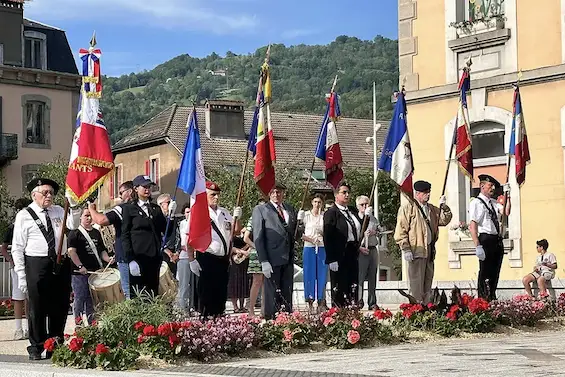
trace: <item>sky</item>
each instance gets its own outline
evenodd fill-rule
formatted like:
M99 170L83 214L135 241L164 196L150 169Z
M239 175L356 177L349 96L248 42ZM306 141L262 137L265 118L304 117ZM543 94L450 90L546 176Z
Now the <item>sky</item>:
M397 0L285 0L281 1L257 0L30 0L24 7L24 17L65 30L74 55L78 58L78 48L87 48L94 29L102 55L102 74L113 76L149 69L174 57L185 53L195 57L203 57L215 52L223 57L228 50L238 54L246 54L270 43L283 43L287 46L301 44L328 44L341 34L370 40L379 35L397 39Z

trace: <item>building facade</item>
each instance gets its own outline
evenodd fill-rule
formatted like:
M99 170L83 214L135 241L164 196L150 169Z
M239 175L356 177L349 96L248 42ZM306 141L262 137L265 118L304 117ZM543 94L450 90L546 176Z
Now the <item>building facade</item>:
M17 197L21 195L26 182L33 176L39 164L53 160L59 154L68 155L75 126L81 80L69 45L64 31L57 28L24 18L24 5L20 1L0 0L0 92L0 167L2 174L6 177L11 195Z
M510 177L512 211L508 221L508 231L504 238L505 255L501 275L501 285L513 293L521 289L521 277L532 271L536 256L535 241L545 237L559 261L565 261L565 173L565 1L553 0L538 2L510 0L399 0L399 52L400 82L405 84L407 92L408 122L415 168L415 179L424 179L432 182L432 202L437 202L441 192L447 164L449 168L446 188L447 202L455 215L448 229L442 229L437 246L435 277L439 284L452 285L454 281L465 287L476 287L478 264L473 243L465 233L455 229L458 223L469 223L468 211L470 199L478 193L478 174L488 173L505 184L513 106L513 87L522 71L520 89L531 157L524 185L520 188L516 185L514 161L510 160ZM468 100L475 170L473 182L462 175L453 159L448 162L458 104L458 81L466 62L471 57L471 92ZM564 276L562 267L557 270L557 278ZM556 278L552 285L562 285Z

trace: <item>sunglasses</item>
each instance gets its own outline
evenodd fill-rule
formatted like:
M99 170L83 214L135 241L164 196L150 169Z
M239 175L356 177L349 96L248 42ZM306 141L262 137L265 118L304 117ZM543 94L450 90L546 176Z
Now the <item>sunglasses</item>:
M44 196L48 196L49 195L54 196L54 191L52 190L44 190L42 191L35 191L37 192Z

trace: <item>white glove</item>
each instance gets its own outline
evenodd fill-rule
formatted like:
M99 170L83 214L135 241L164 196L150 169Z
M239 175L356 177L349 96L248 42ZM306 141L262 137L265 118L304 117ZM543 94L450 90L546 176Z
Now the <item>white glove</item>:
M233 217L236 218L241 218L242 216L242 208L238 206L239 207L235 207L233 213Z
M507 183L503 185L503 192L506 193L510 193L510 187L509 183Z
M442 195L439 200L439 205L441 206L446 204L446 196L444 195Z
M18 277L18 287L24 296L27 295L28 290L27 287L27 281L25 277Z
M403 256L406 261L410 262L414 260L414 257L412 252L408 250L403 252Z
M482 245L478 245L476 248L476 255L480 261L484 261L486 257L484 249Z
M271 264L268 262L261 262L261 264L262 272L267 279L271 278L273 271Z
M329 265L329 269L334 272L337 272L339 268L339 265L337 261L335 262L331 262Z
M172 200L169 204L168 211L169 216L173 215L176 211L177 207L177 205L176 201Z
M373 208L372 206L368 206L365 210L364 214L367 216L372 216L373 214Z
M131 261L129 264L129 265L130 274L133 276L141 276L140 268L137 262L135 261Z
M303 221L305 216L305 211L303 210L299 210L297 216L297 220L299 221Z
M198 261L195 259L189 263L190 270L197 276L200 276L200 273L202 269Z

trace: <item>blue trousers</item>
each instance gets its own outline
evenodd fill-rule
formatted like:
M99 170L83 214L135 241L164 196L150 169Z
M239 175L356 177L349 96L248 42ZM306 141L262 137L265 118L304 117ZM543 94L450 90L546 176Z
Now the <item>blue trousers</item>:
M324 247L318 247L318 253L316 254L316 247L304 247L303 252L303 267L304 289L305 301L321 300L325 299L325 290L327 278L327 266L325 263L326 253Z
M126 299L130 299L130 292L129 271L129 264L125 262L118 262L117 265L118 265L118 269L120 273L120 277L122 289L126 298Z

